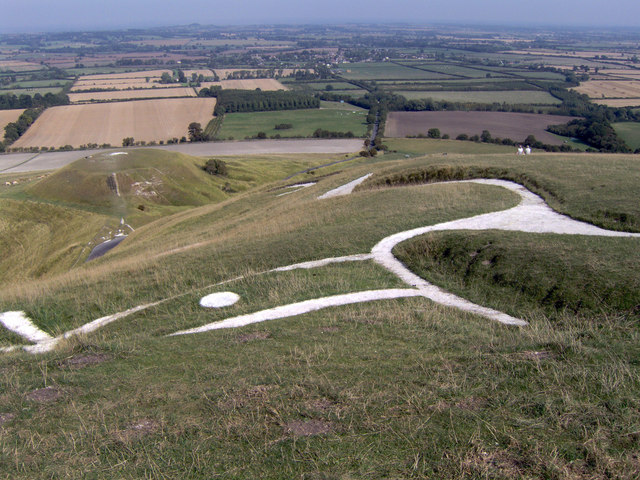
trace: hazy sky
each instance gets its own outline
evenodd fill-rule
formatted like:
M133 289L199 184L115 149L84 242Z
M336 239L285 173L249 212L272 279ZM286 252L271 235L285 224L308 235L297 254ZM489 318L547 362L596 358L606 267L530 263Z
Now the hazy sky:
M198 23L202 24L319 23L363 22L460 23L525 26L530 25L575 25L640 27L640 0L533 0L529 1L515 0L275 0L49 0L8 0L0 11L0 29L1 33L138 27Z

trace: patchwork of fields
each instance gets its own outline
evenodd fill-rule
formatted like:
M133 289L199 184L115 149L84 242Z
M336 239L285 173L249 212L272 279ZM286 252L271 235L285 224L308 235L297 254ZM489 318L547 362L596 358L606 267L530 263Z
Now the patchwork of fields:
M46 110L20 139L14 143L13 147L59 147L67 145L77 147L91 143L102 144L121 145L124 137L132 137L137 141L156 142L187 135L187 126L194 121L206 125L211 119L216 103L216 98L188 98L183 99L166 99L53 107Z
M453 138L460 134L475 135L480 135L483 130L488 130L493 137L509 138L517 142L522 141L529 135L534 135L536 139L545 143L555 145L562 144L562 140L545 130L548 125L565 123L571 121L573 117L554 115L545 115L518 113L494 112L434 111L424 112L392 112L388 115L385 135L389 137L402 137L421 134L426 135L429 128L438 128L443 135L448 134Z

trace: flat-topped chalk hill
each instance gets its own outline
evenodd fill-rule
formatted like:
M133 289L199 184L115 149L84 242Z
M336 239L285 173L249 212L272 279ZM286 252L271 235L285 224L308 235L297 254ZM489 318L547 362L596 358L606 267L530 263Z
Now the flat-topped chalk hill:
M79 205L100 210L125 207L124 215L131 215L141 205L150 207L155 205L170 206L200 205L221 200L229 196L220 187L224 186L224 181L203 171L204 160L181 153L150 149L139 149L128 151L119 151L88 156L69 165L27 188L26 192L35 197L46 200Z

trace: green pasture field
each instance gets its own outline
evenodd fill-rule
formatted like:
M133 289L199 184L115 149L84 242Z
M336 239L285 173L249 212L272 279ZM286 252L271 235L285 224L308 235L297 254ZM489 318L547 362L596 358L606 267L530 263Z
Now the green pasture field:
M424 64L415 65L419 68L423 68L427 70L439 72L444 74L457 75L470 78L485 78L487 73L492 73L481 69L471 68L456 64L433 64L428 63Z
M279 134L282 138L291 137L305 137L312 136L314 131L318 129L341 132L351 131L356 137L362 136L366 133L367 127L365 123L367 112L356 107L348 107L346 111L342 105L337 108L294 110L267 112L233 113L225 115L224 121L217 135L221 139L228 139L232 136L235 140L255 137L260 132L264 132L268 138ZM280 124L291 124L292 128L288 129L276 130L275 126Z
M380 80L407 79L442 80L456 78L444 74L428 72L419 69L406 67L388 62L382 62L380 63L373 62L369 63L359 63L341 64L339 71L339 75L344 78L351 80Z
M342 90L357 90L361 88L357 86L346 82L314 82L310 83L301 83L297 85L304 87L308 87L315 90L325 91L327 86L329 85L334 89L331 91Z
M640 123L632 122L621 122L619 123L614 123L613 126L615 128L616 132L625 142L628 146L634 150L640 148Z
M13 84L9 86L9 88L20 89L49 87L54 88L61 88L72 81L71 79L64 81L66 80L55 79L57 80L48 80L26 81L20 81Z
M345 111L367 112L367 110L363 108L353 105L347 102L342 103L340 102L320 101L320 109L338 110Z
M398 81L392 82L378 82L387 89L391 84L398 90L414 90L437 91L510 91L517 90L522 91L526 90L541 91L523 80L519 80L514 78L485 78L483 79L460 79L437 82L402 82Z
M17 88L0 89L0 95L5 94L12 94L18 96L25 94L32 96L38 93L44 95L47 93L59 93L62 89L62 87L40 87L38 88L31 88L15 89Z
M382 238L401 231L509 208L520 202L516 194L496 186L473 184L401 184L410 172L429 171L442 181L448 172L489 174L522 181L559 211L598 222L602 211L618 214L618 229L640 229L640 206L636 203L640 172L636 155L537 154L524 158L470 142L400 139L387 142L392 152L373 158L362 158L284 180L299 163L314 163L320 156L288 156L288 162L242 157L243 175L254 177L256 186L220 202L185 209L141 226L115 249L99 259L63 272L4 283L0 293L0 312L22 310L43 330L56 334L95 319L153 301L166 301L118 320L95 332L66 340L48 354L0 353L1 474L15 479L76 478L377 478L558 478L636 478L640 422L640 342L637 305L640 300L638 240L499 232L441 232L400 244L394 252L418 274L473 301L506 311L530 322L524 327L507 326L420 298L386 300L327 309L238 328L174 337L165 335L226 318L329 295L408 286L370 259L307 269L263 273L272 268L330 257L366 253ZM240 295L238 303L221 309L204 309L197 304L203 295L227 290ZM350 195L318 201L319 195L369 173L375 174ZM31 208L45 221L49 212L35 202L16 207ZM17 343L15 335L1 329L0 346ZM292 185L312 181L316 184L286 195ZM0 198L9 205L25 200Z
M363 89L349 89L347 90L335 90L330 93L333 93L339 95L345 95L349 96L353 98L357 98L362 96L369 92L368 91Z
M554 97L547 92L541 91L471 91L467 92L459 91L413 91L395 90L394 93L401 95L409 100L430 98L435 101L467 102L482 103L530 104L531 105L550 105L561 104L560 100Z

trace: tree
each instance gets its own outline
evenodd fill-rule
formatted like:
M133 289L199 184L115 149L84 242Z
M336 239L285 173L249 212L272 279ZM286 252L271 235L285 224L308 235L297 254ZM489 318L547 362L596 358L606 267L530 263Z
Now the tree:
M205 136L201 124L197 122L193 122L189 124L188 129L189 140L192 142L196 142L205 141Z
M482 142L487 143L491 142L492 138L490 132L487 130L483 130L480 138Z
M428 138L439 138L441 137L441 133L439 129L437 128L432 128L427 131Z
M132 137L124 137L122 141L122 146L124 147L133 146L135 142L134 138Z
M211 159L206 162L204 169L208 174L215 175L226 176L228 173L226 164L224 161L217 159Z
M167 72L163 72L161 76L160 83L164 84L168 84L173 83L173 79L171 75Z

